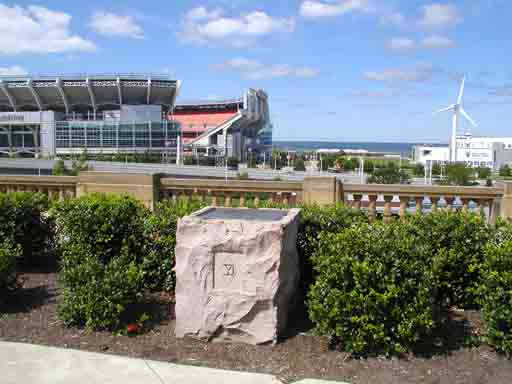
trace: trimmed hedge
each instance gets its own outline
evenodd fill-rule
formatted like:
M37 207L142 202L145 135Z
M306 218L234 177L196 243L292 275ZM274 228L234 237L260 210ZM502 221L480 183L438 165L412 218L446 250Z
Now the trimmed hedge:
M143 219L147 212L137 201L126 196L90 195L82 198L69 200L56 206L53 213L60 229L62 252L61 271L59 277L63 290L63 297L59 307L59 315L66 325L84 326L90 329L119 329L130 306L138 303L143 293L144 275L141 265L144 242L144 232Z
M495 229L488 224L484 216L469 213L440 211L433 214L408 216L407 220L414 230L419 242L431 243L432 249L432 265L436 288L436 302L440 305L445 307L456 306L460 308L477 308L478 289L485 257L485 248L495 235Z
M128 252L137 254L140 258L143 247L144 231L144 218L148 211L136 200L127 196L92 194L81 198L68 200L55 204L52 214L56 221L58 226L61 243L65 247L69 244L82 247L90 253L97 255L103 262L107 262L120 253L122 247L128 247Z
M340 205L322 206L302 206L297 246L301 262L303 291L309 291L307 302L310 318L316 324L318 333L329 336L346 350L357 355L380 353L399 354L414 348L419 339L429 335L434 323L434 314L439 307L482 308L489 342L501 351L512 356L512 225L501 223L496 227L488 225L484 217L472 214L440 212L427 215L416 215L388 224L377 221L370 224L367 216L359 210L349 210ZM92 195L55 204L48 215L50 203L44 195L31 193L0 194L0 303L17 285L17 267L20 263L35 267L56 259L54 255L61 254L61 272L58 276L64 290L58 313L66 324L96 329L118 330L132 316L130 308L139 302L145 290L172 292L175 286L174 268L177 223L179 218L206 206L202 201L180 201L160 204L155 212L150 212L134 199L124 196ZM286 208L279 204L263 202L264 207ZM54 244L57 238L59 247L57 253Z
M9 294L18 287L17 270L17 262L21 254L20 246L14 246L10 240L5 240L0 243L0 305L4 302Z
M177 223L180 218L190 214L204 207L206 204L197 200L189 201L178 200L177 202L162 203L158 205L156 212L147 216L144 227L145 245L143 254L142 267L144 273L145 287L153 291L162 291L173 292L176 282L175 273L173 269L175 265L175 252Z
M312 262L312 258L318 248L318 244L320 239L320 235L331 233L339 233L350 226L369 222L367 216L364 212L357 210L345 209L342 204L325 206L313 205L305 205L301 206L301 216L300 225L297 236L297 248L301 265L301 279L303 288L307 291L315 279L315 272Z
M487 246L485 263L483 268L479 299L486 327L486 335L489 343L494 346L497 350L507 354L510 358L512 355L512 226L508 226L507 228L503 228L499 231L495 241Z
M38 266L45 265L54 261L54 245L53 240L54 228L54 224L51 218L46 215L50 205L47 197L43 194L26 192L17 192L13 193L0 193L0 210L1 214L0 223L0 239L11 239L12 243L21 248L21 254L20 261L23 265L30 266Z
M384 353L388 355L403 353L411 349L422 336L428 335L433 326L433 310L432 306L433 278L429 262L432 251L428 243L418 243L411 233L411 227L398 222L387 224L378 222L371 224L363 223L349 228L337 234L331 233L321 235L318 249L313 257L314 269L318 276L308 295L308 302L310 318L316 325L317 332L330 337L342 345L344 349L358 356L377 353Z

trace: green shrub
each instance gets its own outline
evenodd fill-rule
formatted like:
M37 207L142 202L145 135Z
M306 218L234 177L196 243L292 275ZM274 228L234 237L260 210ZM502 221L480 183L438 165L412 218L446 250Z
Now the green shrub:
M368 222L368 216L361 211L348 209L342 205L333 205L324 206L314 205L304 205L301 207L301 217L300 224L297 236L297 248L301 264L301 271L303 287L306 291L314 279L314 270L312 264L312 256L318 248L319 238L321 234L334 233L338 233L351 226L363 222Z
M248 172L239 172L237 175L237 180L250 180L250 176L249 176Z
M427 215L419 215L409 216L408 220L417 233L418 242L430 243L432 247L432 265L436 288L436 303L445 306L456 306L462 308L475 308L477 304L477 290L479 285L484 259L485 247L493 237L494 231L492 227L486 223L486 218L480 215L440 211Z
M477 167L476 170L477 178L480 179L486 179L490 178L492 174L492 170L490 168L484 167Z
M364 172L366 173L370 173L374 172L375 166L374 162L370 160L365 160L363 166Z
M389 162L383 167L379 168L375 168L371 174L368 179L368 183L373 184L406 184L410 182L410 178L409 174L402 169L399 168L395 162Z
M465 164L459 163L454 164L450 164L446 165L445 170L445 178L439 183L444 185L461 186L471 186L479 183L475 183L475 173L473 168Z
M416 177L423 177L425 173L425 168L423 164L419 163L414 166L413 172Z
M21 255L20 247L12 244L12 241L6 240L0 243L0 304L2 304L10 292L17 288L17 260Z
M239 163L239 159L236 157L232 156L227 158L227 165L229 168L238 169Z
M127 247L122 247L119 255L114 255L109 260L97 256L85 247L70 244L63 253L61 273L59 275L59 280L63 288L62 293L62 300L59 306L59 316L67 326L84 326L89 329L94 330L108 329L113 330L119 329L127 319L123 318L130 307L138 302L142 296L143 278L142 270L137 261L137 255L129 252Z
M486 249L486 256L482 276L482 282L479 292L479 302L482 308L483 315L485 322L487 340L498 350L512 357L512 227L508 227L505 231L499 234L494 242L490 243Z
M56 161L52 171L52 174L55 176L64 176L68 175L68 169L66 168L64 160L60 159Z
M142 262L142 266L146 288L155 291L165 291L170 292L174 291L175 283L175 274L173 269L175 264L176 231L178 219L194 212L205 206L206 204L196 200L190 201L179 200L175 202L161 203L158 207L156 213L149 214L145 222L145 242L144 257Z
M63 290L63 298L59 308L59 315L67 325L85 326L91 329L118 329L123 323L123 318L130 306L138 302L143 293L144 275L142 267L144 244L144 219L148 213L136 200L126 196L89 195L85 197L67 201L58 205L53 212L60 230L62 253L60 280Z
M56 220L64 249L68 245L79 246L83 247L102 260L107 262L119 254L123 246L128 247L128 252L140 255L144 245L144 218L149 212L136 200L127 196L92 194L81 198L67 200L57 204L52 211L52 215Z
M298 158L295 162L294 166L294 170L297 171L306 171L305 163L303 159L302 158Z
M377 222L373 224L358 224L338 233L322 234L318 249L313 258L317 278L308 295L308 302L310 318L316 325L317 332L330 337L341 344L344 349L355 355L385 353L389 355L402 353L411 349L421 337L428 334L433 326L432 289L432 275L429 263L431 250L428 243L418 243L409 226L398 222L387 224Z
M500 168L499 171L499 175L503 177L508 177L512 176L512 170L508 164L506 164Z
M43 194L27 192L17 192L15 193L0 193L0 239L12 239L13 245L21 247L21 263L27 266L39 266L50 263L54 260L54 246L53 242L54 226L53 220L46 213L49 208L49 202L47 197Z

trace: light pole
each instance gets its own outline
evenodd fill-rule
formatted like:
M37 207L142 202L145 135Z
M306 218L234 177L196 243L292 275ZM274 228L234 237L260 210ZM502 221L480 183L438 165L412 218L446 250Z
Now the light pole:
M362 156L360 159L360 180L361 184L364 184L364 159Z
M433 167L433 163L431 159L430 164L429 171L430 185L432 185L432 181Z

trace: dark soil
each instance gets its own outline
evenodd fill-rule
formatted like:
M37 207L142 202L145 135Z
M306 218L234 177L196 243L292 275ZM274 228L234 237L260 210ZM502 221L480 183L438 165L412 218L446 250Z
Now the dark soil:
M168 298L162 295L149 297L144 309L152 314L153 322L146 333L135 337L119 336L106 332L87 333L82 330L66 328L58 319L56 312L59 295L55 273L23 273L23 288L0 309L0 340L40 344L143 358L178 363L234 370L250 371L273 374L288 383L304 378L315 378L345 381L352 383L392 384L435 383L459 384L466 383L512 383L512 362L485 346L469 348L466 342L480 330L479 314L475 312L455 312L452 320L438 331L446 337L434 338L431 345L424 345L414 354L401 359L371 358L364 360L355 360L345 353L332 350L327 339L302 333L305 328L304 322L296 320L288 337L277 345L253 346L238 344L210 344L190 339L177 339L173 336L174 322L172 315L173 309Z

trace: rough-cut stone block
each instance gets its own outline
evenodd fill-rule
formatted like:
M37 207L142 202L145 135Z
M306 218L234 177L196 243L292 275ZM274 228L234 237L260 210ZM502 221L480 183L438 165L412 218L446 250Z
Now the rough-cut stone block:
M253 344L276 342L279 334L286 328L290 307L293 303L299 280L299 265L296 247L296 238L299 222L299 210L267 210L216 208L209 207L180 220L178 224L176 254L176 337L190 336L211 341L238 341Z

